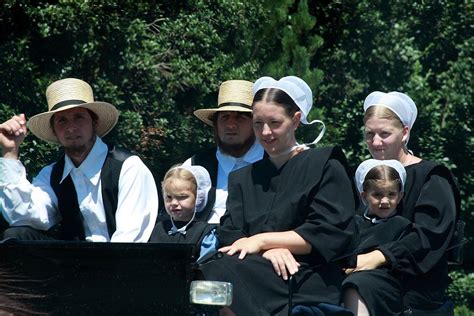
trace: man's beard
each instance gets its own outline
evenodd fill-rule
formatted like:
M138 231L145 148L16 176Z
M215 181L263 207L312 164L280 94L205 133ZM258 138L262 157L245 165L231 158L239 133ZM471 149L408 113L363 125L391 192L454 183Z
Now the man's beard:
M255 135L252 133L250 137L247 138L244 142L236 144L229 144L221 141L217 135L216 136L216 141L219 148L222 152L228 155L235 157L240 157L246 154L249 149L251 148L255 141Z
M74 145L70 146L64 148L66 153L72 156L74 156L81 155L85 153L88 154L92 148L95 142L96 135L94 133L87 143L78 145Z

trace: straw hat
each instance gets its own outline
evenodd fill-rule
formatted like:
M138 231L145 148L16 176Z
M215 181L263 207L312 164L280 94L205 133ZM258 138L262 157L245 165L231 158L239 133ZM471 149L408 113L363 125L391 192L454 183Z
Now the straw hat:
M212 117L216 112L227 111L247 112L252 113L252 105L253 95L252 93L253 83L245 80L230 80L222 83L219 88L218 101L218 107L209 109L200 109L193 112L195 116L206 124L213 126Z
M92 88L89 84L79 79L72 78L69 78L56 81L49 85L46 91L46 97L48 105L48 111L35 115L29 119L27 126L35 136L43 140L54 143L59 143L50 125L50 120L53 115L58 112L74 108L81 107L88 109L95 113L98 117L97 128L97 136L105 136L114 127L118 119L118 111L114 106L108 103L98 101L94 101Z

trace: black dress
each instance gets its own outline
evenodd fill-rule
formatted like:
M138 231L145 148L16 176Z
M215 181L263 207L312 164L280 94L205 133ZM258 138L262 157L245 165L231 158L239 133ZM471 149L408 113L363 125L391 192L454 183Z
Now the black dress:
M218 233L221 246L230 245L240 238L266 232L280 232L293 230L313 246L310 255L295 256L301 267L296 276L295 304L311 305L322 302L338 305L342 276L342 268L340 263L331 261L345 254L353 251L352 239L355 232L353 187L347 171L344 153L338 148L307 149L294 157L279 169L266 157L262 160L230 174L226 214L222 218ZM230 281L234 287L234 298L231 308L237 315L270 315L287 312L288 294L288 283L275 273L271 263L260 255L249 255L243 260L239 260L237 255L232 256L224 255L222 257L203 265L201 269L206 280ZM304 269L312 266L315 269Z
M172 227L172 223L170 219L162 219L156 224L149 240L150 243L162 243L185 244L195 245L194 251L194 255L196 259L200 256L201 245L204 239L212 230L216 228L216 225L210 224L206 222L198 221L194 220L186 229L186 234L182 234L178 232L174 234L168 234ZM174 223L178 229L188 223L186 222L175 221Z
M397 240L405 236L412 228L412 222L401 216L397 215L381 220L374 222L370 219L365 218L362 216L356 215L356 221L360 239L358 249L358 253L367 253L377 248L381 245Z
M372 315L394 315L408 307L425 310L436 309L445 302L445 291L450 282L447 265L446 252L452 236L456 217L460 203L460 197L457 185L450 171L439 163L424 160L416 164L406 166L407 176L404 199L399 205L398 214L411 221L413 225L411 231L399 240L381 244L378 248L389 261L389 265L383 268L353 273L344 281L344 285L349 284L357 288Z

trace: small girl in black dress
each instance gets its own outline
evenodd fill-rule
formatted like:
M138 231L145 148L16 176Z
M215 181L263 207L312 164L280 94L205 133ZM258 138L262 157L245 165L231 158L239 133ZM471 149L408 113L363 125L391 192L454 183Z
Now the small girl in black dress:
M373 310L373 306L364 307L368 304L359 304L358 300L351 294L354 289L359 290L358 285L360 278L371 278L372 274L365 274L364 271L376 269L387 269L380 266L375 266L371 260L367 260L367 253L376 250L378 246L397 240L410 231L412 223L406 218L396 215L397 204L402 200L404 192L404 184L406 180L406 170L398 160L382 160L370 159L361 163L356 171L355 178L356 185L362 201L366 206L363 216L356 216L357 223L360 233L360 241L359 245L360 253L357 257L356 268L344 269L348 276L343 283L343 293L344 305L356 315L379 315L377 310ZM399 303L399 310L402 306L400 292L393 292L392 296L398 296L393 301Z
M174 166L166 173L162 183L164 204L169 218L159 221L155 227L150 238L149 242L196 244L196 250L195 255L201 257L217 249L217 238L215 232L215 225L209 224L205 222L195 220L196 213L201 212L206 206L208 197L208 193L211 187L211 180L208 172L203 166Z

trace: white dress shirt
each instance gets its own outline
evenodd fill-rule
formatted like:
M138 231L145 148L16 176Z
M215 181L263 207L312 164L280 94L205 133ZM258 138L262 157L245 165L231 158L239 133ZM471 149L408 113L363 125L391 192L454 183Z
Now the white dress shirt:
M154 179L151 173L138 156L131 156L124 161L120 173L118 187L118 202L115 216L116 222L116 230L110 239L108 232L102 196L100 173L108 151L107 146L98 136L94 145L89 154L79 167L75 167L70 158L66 154L64 169L61 182L70 174L76 190L80 210L82 214L86 241L99 242L147 242L155 225L158 208L158 195ZM54 163L43 168L30 184L26 177L26 171L22 163L18 160L0 158L0 209L4 217L11 226L27 225L40 230L48 230L61 220L61 215L58 209L58 200L50 183L51 174Z
M216 188L216 197L213 209L207 222L213 224L220 224L220 219L225 212L226 208L226 202L228 194L228 177L231 172L251 164L261 159L262 159L264 152L263 147L256 141L243 157L235 157L225 154L218 148L216 151L216 157L218 161L217 183ZM184 162L183 165L191 165L191 158L190 158Z

